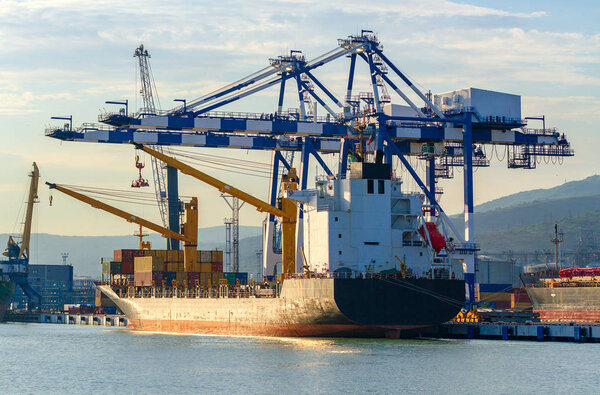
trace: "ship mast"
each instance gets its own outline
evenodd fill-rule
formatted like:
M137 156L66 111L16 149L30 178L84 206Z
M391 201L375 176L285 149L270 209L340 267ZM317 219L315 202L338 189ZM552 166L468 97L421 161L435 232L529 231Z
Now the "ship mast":
M555 246L555 265L558 270L559 267L559 244L564 241L563 240L563 234L561 231L559 234L557 224L555 224L554 231L554 236L551 240L551 241Z

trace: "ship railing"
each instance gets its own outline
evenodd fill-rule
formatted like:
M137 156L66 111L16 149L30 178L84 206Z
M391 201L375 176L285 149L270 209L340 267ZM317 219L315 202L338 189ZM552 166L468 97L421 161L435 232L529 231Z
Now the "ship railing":
M252 298L271 298L279 296L280 288L263 288L258 284L244 285L222 285L210 287L202 287L198 286L185 288L156 286L158 287L128 286L112 282L100 282L101 285L110 285L113 289L120 297L133 298Z
M305 279L309 278L314 279L397 279L400 275L400 273L393 273L385 274L370 272L363 272L353 271L347 270L349 271L344 271L320 273L289 273L282 276L285 279Z

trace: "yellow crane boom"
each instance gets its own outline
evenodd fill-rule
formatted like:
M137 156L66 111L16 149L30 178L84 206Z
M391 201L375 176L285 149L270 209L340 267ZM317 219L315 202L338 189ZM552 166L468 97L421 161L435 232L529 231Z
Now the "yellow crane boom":
M176 159L166 155L147 146L139 144L135 144L136 149L139 149L186 174L206 183L214 187L223 193L229 194L253 206L259 211L269 213L281 218L282 230L282 273L294 273L296 270L295 257L296 259L295 242L297 207L294 202L286 198L282 198L281 209L273 206L266 202L215 178ZM291 169L289 173L285 176L282 182L282 190L286 190L297 189L297 178L295 173L295 169Z
M93 207L104 211L124 219L129 222L135 223L157 232L166 238L173 238L184 242L184 270L187 272L192 271L192 267L196 260L196 255L198 232L198 219L197 198L193 197L190 202L185 204L185 214L184 233L183 235L139 217L82 194L63 186L58 185L54 183L46 182L50 189L55 189L85 203Z
M33 170L30 175L31 177L29 192L28 197L26 214L18 259L21 259L24 255L28 258L30 257L29 250L33 213L33 206L38 196L38 190L39 170L36 163L33 161Z
M183 173L198 179L214 187L223 193L226 193L236 197L245 202L255 207L258 211L267 212L276 216L281 217L287 216L284 212L264 201L238 189L207 174L163 153L146 146L139 144L135 144L136 148L145 152L171 166L176 168Z

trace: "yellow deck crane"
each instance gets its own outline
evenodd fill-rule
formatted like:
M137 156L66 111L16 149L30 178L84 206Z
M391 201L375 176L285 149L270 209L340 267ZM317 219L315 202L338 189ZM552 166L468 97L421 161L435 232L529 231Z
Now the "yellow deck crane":
M296 264L295 260L296 256L295 239L297 216L297 206L292 200L285 198L281 198L281 208L276 207L213 177L161 152L140 144L135 144L136 148L145 152L158 159L166 164L178 169L183 173L189 175L214 187L221 192L231 195L255 207L258 211L269 213L281 218L282 238L282 274L296 273ZM282 191L291 190L297 190L297 177L295 168L291 168L286 176L285 174L282 179Z
M166 238L171 238L179 240L184 243L184 272L192 272L196 257L198 234L198 202L196 197L193 197L190 202L185 204L185 222L183 228L183 235L171 230L129 213L72 190L63 186L52 183L46 182L50 189L55 189L85 203L95 208L102 210L126 220L157 232Z

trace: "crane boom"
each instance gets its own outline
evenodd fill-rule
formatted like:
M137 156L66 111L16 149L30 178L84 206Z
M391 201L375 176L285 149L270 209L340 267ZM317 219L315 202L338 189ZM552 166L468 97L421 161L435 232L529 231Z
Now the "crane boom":
M38 190L39 170L36 163L34 161L33 166L33 170L30 175L31 179L28 198L27 205L27 209L25 219L24 226L19 254L17 259L21 259L24 255L29 259L29 246L30 242L32 221L33 213L33 206L38 196L37 192Z
M54 183L46 182L50 189L55 189L87 204L93 207L107 212L114 215L122 218L129 222L135 223L159 233L164 237L171 238L186 242L197 242L194 240L188 240L185 236L153 223L149 221L104 203L92 198L79 193L67 188Z
M257 208L258 211L269 213L279 217L286 217L287 215L284 211L280 210L266 202L236 188L209 175L163 153L141 144L136 144L136 148L144 151L152 156L157 158L167 164L178 169L182 172L200 180L214 187L223 193L229 194Z
M136 148L141 150L188 175L196 178L214 187L223 193L229 194L257 208L258 211L265 212L281 217L282 237L282 273L285 274L296 272L296 240L297 208L296 204L291 200L287 198L282 198L281 203L281 210L275 207L266 202L238 189L184 163L142 144L135 144ZM282 190L297 189L297 180L295 169L292 168L288 174L282 178Z

